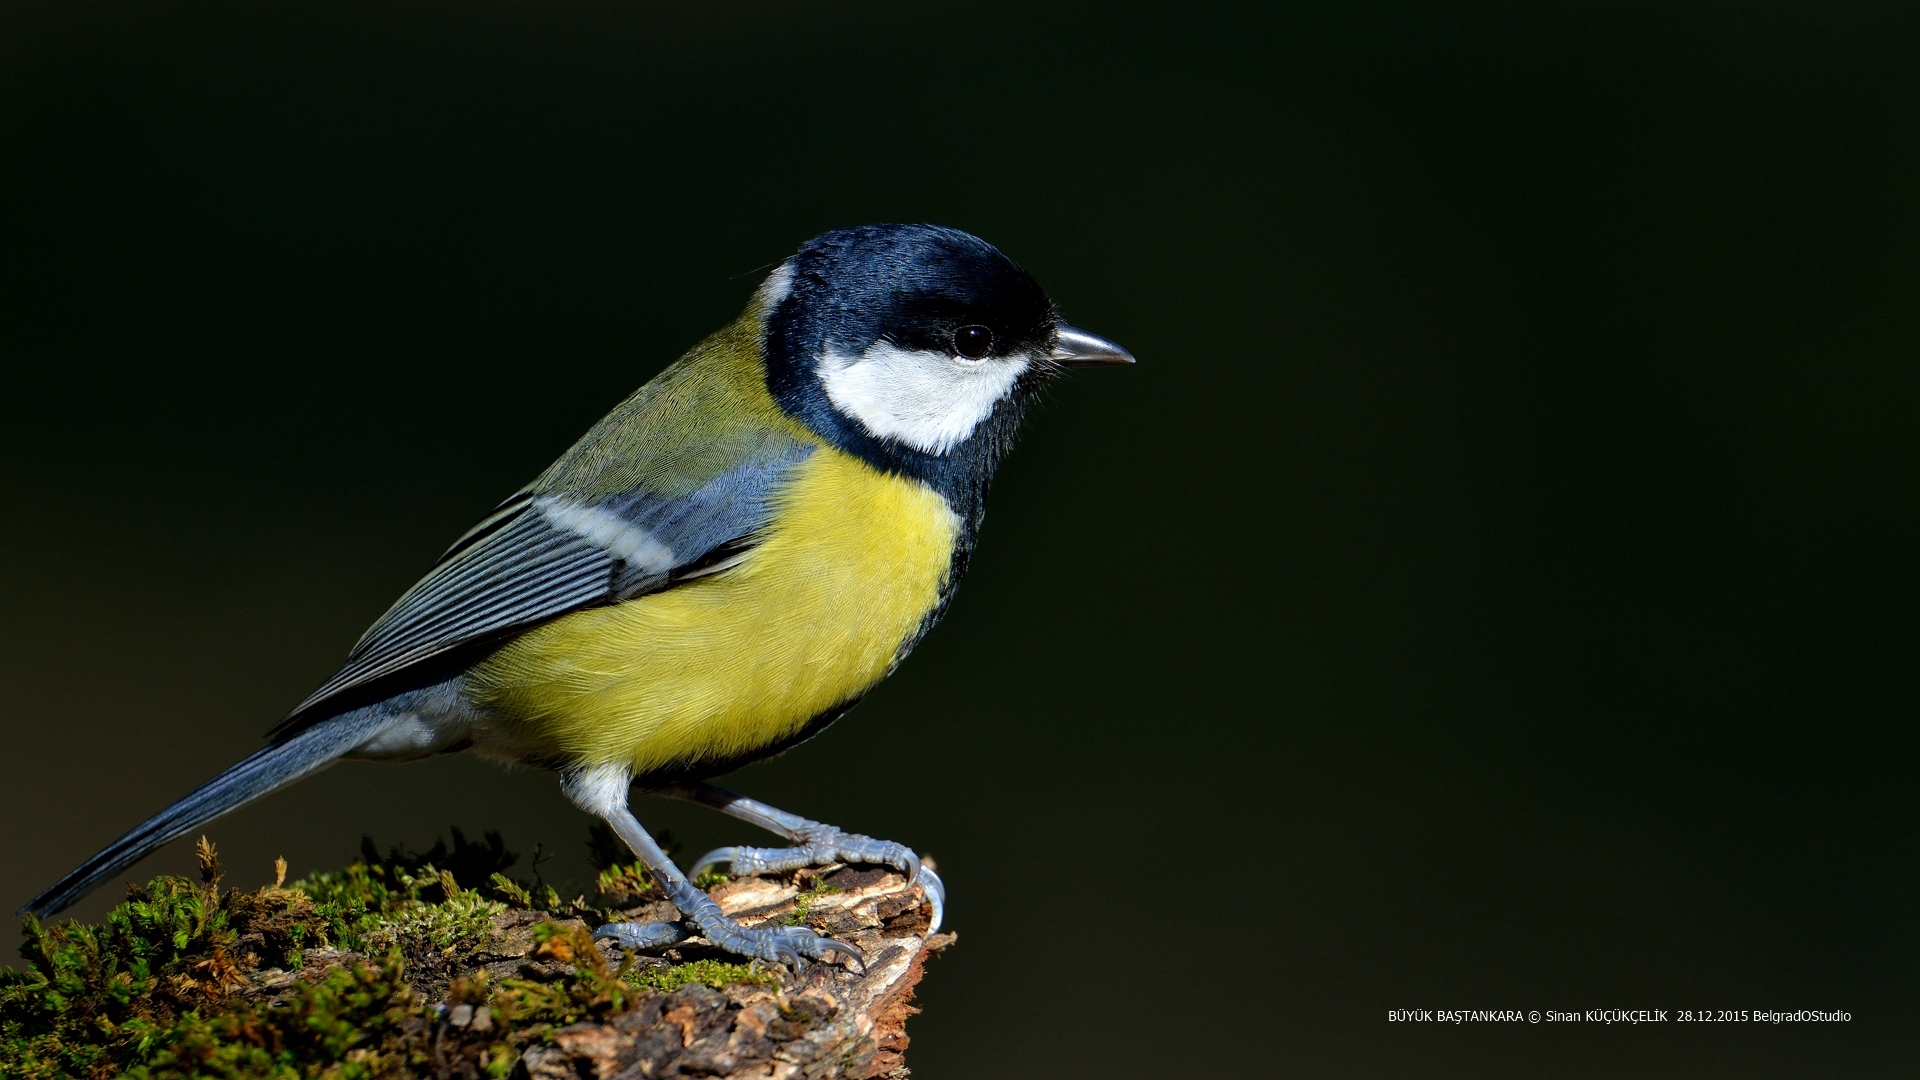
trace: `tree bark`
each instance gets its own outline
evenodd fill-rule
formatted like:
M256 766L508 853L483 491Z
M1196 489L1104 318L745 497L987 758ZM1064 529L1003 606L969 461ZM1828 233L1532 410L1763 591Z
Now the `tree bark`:
M528 1048L520 1062L529 1080L564 1080L698 1076L768 1080L795 1078L905 1078L908 1018L921 1011L912 1002L927 959L954 943L955 934L926 935L929 911L921 891L895 872L841 868L805 891L791 878L741 878L711 890L724 910L744 924L804 923L862 949L865 965L854 965L839 957L785 974L777 987L745 982L716 989L701 983L649 997L609 1020L577 1024L554 1031L547 1044ZM668 963L723 957L695 940L643 962Z

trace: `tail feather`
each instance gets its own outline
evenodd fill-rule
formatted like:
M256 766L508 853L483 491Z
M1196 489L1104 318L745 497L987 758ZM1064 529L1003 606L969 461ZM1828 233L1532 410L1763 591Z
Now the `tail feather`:
M27 904L18 914L44 918L73 905L105 880L125 870L156 849L257 798L309 774L355 748L391 719L377 710L363 710L319 723L249 756L113 842Z

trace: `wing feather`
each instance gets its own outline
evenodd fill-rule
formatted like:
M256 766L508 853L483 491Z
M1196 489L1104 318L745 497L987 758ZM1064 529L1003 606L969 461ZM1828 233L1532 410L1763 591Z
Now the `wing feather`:
M686 495L666 499L639 492L593 501L523 491L503 503L453 545L432 570L404 594L356 643L344 667L291 712L274 733L301 727L323 715L315 711L328 700L456 649L587 607L623 601L674 584L683 568L688 579L717 572L736 562L767 523L772 490L786 470L812 452L808 446L790 443L773 453L738 465Z

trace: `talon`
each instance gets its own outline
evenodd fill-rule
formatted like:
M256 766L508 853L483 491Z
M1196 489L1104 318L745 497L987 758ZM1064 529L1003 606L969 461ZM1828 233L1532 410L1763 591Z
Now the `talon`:
M865 969L864 954L861 950L849 943L843 942L837 939L823 936L820 940L819 948L822 952L839 951L860 965L863 974ZM819 958L825 960L824 956Z
M944 919L946 892L943 881L933 869L923 868L923 888L932 909L927 933L928 937L937 932Z
M738 849L734 847L722 847L710 851L699 859L687 872L689 879L697 878L710 867L723 863L732 864Z
M780 873L812 866L823 866L838 862L892 867L905 875L908 887L920 887L931 909L927 934L936 933L944 922L946 901L945 883L914 851L898 843L845 832L831 826L813 825L786 833L797 842L786 848L725 847L710 851L693 864L688 874L697 876L716 864L729 863L732 873L742 876L763 873ZM724 946L747 955L770 954L785 962L787 945L752 941L753 933L736 927L746 938L737 946ZM832 939L824 939L832 944L817 945L809 941L800 951L817 959L825 952L840 951L864 967L864 957L857 949ZM702 919L692 919L711 938L717 937Z

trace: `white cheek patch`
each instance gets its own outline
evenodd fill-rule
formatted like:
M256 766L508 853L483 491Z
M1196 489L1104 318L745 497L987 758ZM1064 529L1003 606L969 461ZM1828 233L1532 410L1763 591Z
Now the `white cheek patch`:
M927 453L943 454L968 437L1010 391L1032 362L1023 357L970 360L939 352L903 349L888 342L878 342L857 355L829 349L819 358L818 371L828 397L838 409L861 423L874 437L893 439Z

